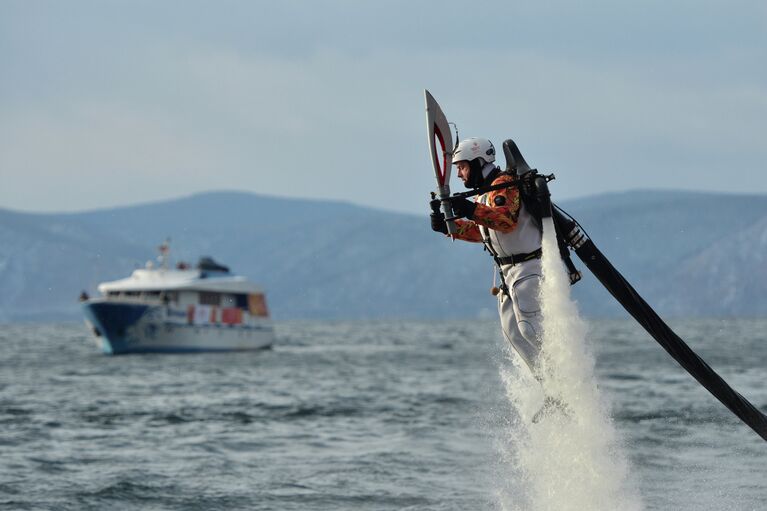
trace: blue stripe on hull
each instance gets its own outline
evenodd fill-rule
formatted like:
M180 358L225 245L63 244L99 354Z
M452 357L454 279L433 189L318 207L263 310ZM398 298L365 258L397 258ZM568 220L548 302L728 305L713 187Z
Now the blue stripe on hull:
M84 303L84 314L99 332L103 341L102 346L104 353L110 354L119 353L121 348L127 343L126 335L128 328L136 324L150 307L142 304L99 302Z
M144 337L131 327L158 331L162 328L184 329L235 328L231 326L215 325L193 325L163 322L158 324L153 320L143 321L141 325L137 325L153 306L141 304L97 301L84 303L84 311L87 318L100 333L103 353L112 355L148 353L183 353L216 352L254 351L271 348L271 343L255 347L163 346L159 338L157 344L149 344ZM241 325L236 328L249 331L273 331L273 326L251 326Z

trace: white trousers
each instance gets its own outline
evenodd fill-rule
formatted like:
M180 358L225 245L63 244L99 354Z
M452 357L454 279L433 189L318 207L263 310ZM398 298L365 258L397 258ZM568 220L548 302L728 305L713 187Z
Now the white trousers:
M504 265L502 269L505 281L511 295L511 299L502 292L498 294L499 298L498 305L502 330L506 339L525 362L535 376L537 372L537 365L541 349L542 319L539 294L542 275L541 259L537 258L514 265Z

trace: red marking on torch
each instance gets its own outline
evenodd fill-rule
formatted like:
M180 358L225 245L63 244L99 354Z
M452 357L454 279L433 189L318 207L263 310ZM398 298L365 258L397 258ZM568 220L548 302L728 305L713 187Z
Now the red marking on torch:
M447 172L447 167L446 148L444 138L438 126L434 125L434 132L437 139L439 140L442 151L443 159L442 165L440 165L435 152L435 159L434 163L436 169L440 169L438 174L440 186L445 186L445 179ZM436 143L435 146L436 149Z

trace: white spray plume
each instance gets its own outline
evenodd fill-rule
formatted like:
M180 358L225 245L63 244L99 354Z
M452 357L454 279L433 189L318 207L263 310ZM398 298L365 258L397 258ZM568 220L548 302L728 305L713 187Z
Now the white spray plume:
M602 511L635 511L643 509L641 500L629 477L629 467L618 436L609 416L608 408L600 396L594 374L595 361L586 344L588 329L570 295L569 278L560 257L552 219L546 218L543 227L543 241L541 301L543 320L543 349L539 382L513 368L501 368L501 375L508 398L519 415L508 426L507 437L501 441L499 446L509 473L503 475L515 480L502 482L497 493L502 509L520 511ZM565 403L562 411L555 408L536 424L532 424L532 417L541 407L545 395Z

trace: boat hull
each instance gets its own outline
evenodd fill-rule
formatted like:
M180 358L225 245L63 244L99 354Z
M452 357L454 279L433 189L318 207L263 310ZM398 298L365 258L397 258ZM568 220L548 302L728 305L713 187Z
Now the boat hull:
M230 325L221 323L195 324L188 322L186 311L175 309L168 306L137 303L123 303L104 300L94 300L83 304L85 316L94 333L101 350L106 354L153 353L178 353L257 350L270 347L274 341L274 328L267 318L251 324Z

